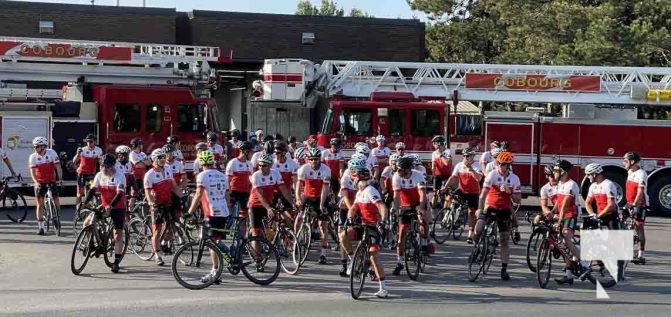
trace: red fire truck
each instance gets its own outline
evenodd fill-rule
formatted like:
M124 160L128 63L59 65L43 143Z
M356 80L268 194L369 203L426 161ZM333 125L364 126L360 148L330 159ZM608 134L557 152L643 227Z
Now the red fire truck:
M216 47L154 44L0 37L0 123L2 131L2 146L14 164L15 169L30 181L26 157L32 152L32 138L46 135L55 151L72 157L86 134L93 133L97 136L99 146L106 152L113 152L118 145L127 145L133 137L142 137L146 152L164 144L168 135L177 134L183 139L181 147L187 161L193 161L195 143L203 139L207 130L222 131L218 120L221 111L210 94L216 87L214 64L231 62L232 54ZM66 185L74 185L75 175L70 171L65 173Z
M425 160L430 160L431 136L439 134L447 136L456 161L461 149L467 146L478 146L482 152L492 140L508 140L516 158L514 169L522 181L525 195L536 195L544 183L543 166L561 158L571 161L575 166L570 176L582 182L583 197L589 185L582 168L593 161L603 164L608 178L617 183L619 203L624 203L622 191L627 175L622 163L622 155L628 151L639 151L643 157L642 166L649 174L648 194L655 213L671 216L671 141L663 136L671 132L671 123L665 106L671 105L671 69L664 68L462 64L352 61L323 61L319 66L305 60L266 60L262 92L258 97L266 103L294 102L309 108L324 100L327 111L321 130L323 141L340 134L348 147L378 134L386 135L389 147L396 142L405 142L409 152L419 153ZM453 107L461 100L475 102L524 103L531 106L524 112L502 111L483 111L477 114L461 114Z

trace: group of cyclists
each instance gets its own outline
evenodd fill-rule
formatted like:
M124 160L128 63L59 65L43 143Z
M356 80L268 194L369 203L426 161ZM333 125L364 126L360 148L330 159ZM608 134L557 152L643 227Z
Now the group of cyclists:
M361 239L362 231L351 226L356 223L375 228L380 233L388 228L388 214L394 213L398 220L397 264L391 274L399 275L403 268L403 240L413 219L417 221L422 254L430 256L436 248L431 242L434 209L449 208L454 190L463 197L468 209L468 243L477 245L486 223L495 222L498 228L501 251L501 280L508 280L509 239L520 239L513 207L521 201L521 183L511 168L515 159L507 142L492 142L489 149L476 159L476 149L468 147L462 150L462 161L455 164L443 136L435 136L432 140L435 150L432 154L433 200L427 184L427 173L418 155L405 153L405 144L398 142L390 150L383 135L375 137L375 144L361 142L356 144L350 159L346 161L340 138L331 138L327 149L317 145L317 137L313 135L301 144L291 137L285 140L281 135L267 136L257 131L257 144L234 137L224 144L218 144L216 133L207 133L206 142L197 143L193 172L196 188L189 208L182 208L182 199L189 182L178 135L168 137L164 146L144 154L142 139L136 138L127 145L118 146L114 154L104 153L95 143L93 134L85 138L86 145L78 149L72 161L78 165L77 205L82 206L98 193L105 216L111 217L115 230L115 260L111 270L118 273L122 250L121 231L128 218L128 211L140 198L149 204L153 232L159 232L168 212L173 213L174 219L184 219L185 215L199 213L205 226L224 229L235 205L239 206L239 216L248 218L246 231L253 236L260 235L264 217L274 218L277 212L293 223L296 232L303 212L313 211L318 221L320 237L319 264L326 264L330 252L327 224L332 212L338 212L338 238L340 246L341 276L350 276L354 242ZM536 221L542 218L555 220L573 257L581 255L571 241L581 215L580 186L569 176L574 165L565 159L543 167L548 183L541 189L541 212ZM619 212L615 184L605 178L600 163L591 163L583 168L591 183L584 207L589 215L585 219L599 219L611 229L617 229ZM59 185L63 175L58 157L43 136L32 140L35 151L28 160L37 199L38 234L44 234L44 222L40 204L47 189ZM625 195L640 238L640 251L634 263L644 264L645 237L644 226L648 198L646 194L647 174L640 167L640 157L635 151L624 154L624 165L629 171L625 191ZM384 299L389 293L385 284L385 271L379 261L381 233L373 237L369 252L379 290L375 295ZM151 243L157 265L164 265L159 234L153 234ZM573 283L569 269L557 283ZM52 191L58 209L58 190ZM214 278L215 268L206 278ZM101 169L96 173L98 161Z

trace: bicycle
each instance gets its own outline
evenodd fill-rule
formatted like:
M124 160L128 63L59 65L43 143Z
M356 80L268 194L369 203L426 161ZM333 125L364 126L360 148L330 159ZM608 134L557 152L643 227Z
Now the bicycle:
M634 220L632 216L634 213L634 206L625 207L620 208L619 218L620 226L620 230L631 230L633 233L633 255L632 259L636 259L638 257L638 253L640 241L637 231L637 225ZM625 259L623 267L623 271L625 271L630 261ZM646 206L641 208L647 208Z
M407 274L411 280L418 280L420 272L424 272L425 266L428 260L427 251L423 252L421 249L419 241L421 239L417 228L418 224L418 213L415 209L402 215L411 217L411 222L403 242L404 254L404 261ZM411 270L411 263L413 267Z
M272 218L265 217L263 221L262 234L276 249L280 258L280 265L286 274L295 275L300 268L301 250L295 234L290 230L290 219L288 220L281 216L282 211L278 211Z
M496 213L490 210L486 216L486 220L482 235L481 235L479 240L474 246L470 256L469 257L469 264L468 273L470 282L474 282L480 274L486 275L490 267L498 245L499 241L498 226L496 220Z
M75 238L82 229L81 224L89 215L88 211L97 208L95 207L100 205L99 194L95 194L87 204L82 203L81 206L76 209L73 218L73 235ZM85 187L85 197L87 197L93 183L93 179L91 179L86 182Z
M366 276L370 274L370 254L369 250L372 243L372 237L380 234L377 228L374 226L358 224L349 224L356 229L360 228L363 229L363 235L354 252L352 259L350 278L350 293L353 299L357 299L359 298L364 287Z
M88 210L88 213L93 213L93 218L91 224L83 228L76 238L71 257L71 270L74 275L79 275L83 270L91 257L98 257L102 255L107 266L111 268L114 262L115 251L114 227L111 218L102 216L102 206L94 210ZM122 259L126 252L128 246L129 236L126 225L123 229L124 246L122 253ZM84 257L83 262L79 265L76 264L76 257L78 253Z
M151 219L147 214L148 208L148 203L144 201L137 201L131 213L133 215L127 225L129 233L129 243L131 252L132 252L142 260L147 261L153 257L153 252L151 245L153 234L151 226Z
M28 207L24 196L16 190L8 186L9 180L16 179L16 183L23 181L22 175L4 177L0 181L0 200L2 204L2 210L4 210L8 219L15 223L22 223L25 219L27 215Z
M176 251L172 261L171 270L174 278L183 287L194 290L203 289L219 281L225 265L230 273L234 275L242 271L246 278L257 285L268 285L275 281L280 271L280 262L277 250L266 240L264 236L248 237L239 233L239 224L245 222L246 218L236 216L234 229L215 229L205 225L201 226L201 234L198 240L191 241L183 245ZM230 246L226 246L222 240L215 244L211 238L211 232L216 232L224 234L233 234ZM189 273L182 271L188 268L200 268L205 265L209 274L196 273L194 279L189 279ZM253 265L254 270L259 273L265 273L267 268L272 270L270 276L264 279L256 278L249 269L249 265ZM205 264L200 261L211 259L210 252L215 256L218 265L212 275L213 263ZM202 256L209 251L205 258ZM255 250L262 250L261 253ZM274 265L271 258L274 258Z
M451 234L454 240L459 240L466 228L465 228L468 224L468 206L462 194L454 190L450 190L447 195L451 196L452 199L450 208L444 208L439 211L434 218L431 232L431 236L435 242L442 245L449 237ZM440 230L448 230L444 237L436 233Z
M61 231L60 214L59 210L56 207L55 202L53 197L52 186L47 185L47 191L44 198L43 206L44 218L46 226L46 232L50 231L50 225L53 221L53 226L58 236L60 236Z

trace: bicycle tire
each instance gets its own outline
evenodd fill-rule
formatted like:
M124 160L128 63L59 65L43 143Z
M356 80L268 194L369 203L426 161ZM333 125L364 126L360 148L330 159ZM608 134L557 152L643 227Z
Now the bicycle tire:
M482 274L486 275L493 261L493 258L496 253L496 248L498 245L498 239L496 235L498 235L498 233L494 233L493 228L491 232L487 237L487 249L488 247L487 256L483 265L483 269Z
M115 256L114 250L115 246L115 241L113 231L114 230L113 226L110 226L110 230L108 233L107 250L104 254L104 260L107 266L111 268L114 262ZM122 229L123 239L124 246L121 255L120 261L123 260L128 247L129 238L129 234L125 224Z
M51 225L52 219L53 221L53 216L52 211L49 204L48 204L46 200L45 201L43 207L43 215L45 223L46 228L45 233L50 231Z
M451 213L451 209L441 209L436 215L433 220L432 237L434 241L440 245L444 244L448 239L451 234L450 230L449 219L443 222L443 218L445 218L446 213ZM443 237L437 233L439 229L444 229L447 227L448 231Z
M21 223L25 220L27 216L28 208L25 197L20 193L14 189L7 187L5 196L2 201L2 206L3 210L5 210L7 218L11 221L15 223ZM8 203L9 201L12 209L16 208L16 213L8 211Z
M297 237L298 240L301 245L300 247L302 252L300 265L303 266L308 256L311 249L312 237L311 229L309 225L304 222L300 227Z
M90 249L91 245L95 243L91 240L93 239L93 228L90 226L83 229L78 235L75 241L72 252L71 257L71 261L70 265L71 267L71 271L74 275L78 275L82 272L86 265L90 257L91 250ZM77 252L81 252L86 255L84 260L80 267L75 264L75 257ZM83 250L80 250L79 246L85 238L88 238L88 242L85 243L86 245Z
M129 240L128 245L131 245L131 251L139 258L144 261L147 261L152 259L154 255L151 244L153 234L151 228L144 219L139 218L135 218L127 224L129 236ZM147 256L145 250L149 252Z
M468 217L467 219L468 210L464 211L462 206L461 208L460 206L460 212L457 213L454 220L454 223L452 235L454 240L459 240L463 234L465 230L465 228L468 224Z
M57 236L61 236L61 230L62 226L60 220L60 213L59 209L56 208L55 203L53 200L50 200L49 203L55 215L54 221L55 220L54 224L54 228Z
M83 228L82 229L82 224L86 217L86 216L92 211L86 208L84 208L78 211L76 209L75 212L73 216L73 237L77 237L79 233Z
M415 235L408 233L405 238L404 244L404 258L406 271L408 275L411 280L417 280L419 276L420 266L421 266L420 261L420 249L416 239ZM415 265L411 270L410 264Z
M546 288L550 278L552 269L552 263L553 257L550 251L550 244L548 239L543 239L539 248L537 259L536 268L537 266L536 272L537 280L540 287L544 289ZM547 263L547 271L545 271L543 266L540 265ZM543 277L543 272L545 274Z
M538 249L540 245L539 242L542 242L542 239L544 230L539 228L535 228L532 232L527 243L526 254L526 262L528 267L532 272L536 272L536 260L532 259L537 258L538 254Z
M350 273L350 293L353 299L358 299L362 293L365 283L366 276L368 275L369 270L367 266L367 260L366 251L367 247L364 243L360 242L355 251L354 255L352 259L352 269ZM354 279L358 279L358 281Z
M268 285L275 281L279 274L280 270L280 263L279 256L276 249L264 238L256 236L258 237L251 237L243 242L240 247L240 263L240 268L243 274L252 282L259 285ZM249 264L242 263L242 256L245 252L249 254L253 252L251 243L255 243L260 243L260 247L263 252L275 258L275 265L270 267L273 271L270 277L262 280L252 276L248 269ZM267 256L263 261L264 273L268 263ZM260 263L257 258L256 263Z
M283 271L288 274L293 275L297 274L300 268L300 259L302 254L300 250L300 246L295 235L289 230L284 229L278 231L274 239L276 248L280 257L280 263Z
M222 252L210 241L206 240L202 246L214 252L217 258L219 264L216 271L214 278L209 279L208 281L197 285L188 283L179 273L178 271L180 255L186 252L190 252L191 256L187 256L190 260L187 266L200 266L200 261L203 256L208 257L210 256L208 251L200 248L201 241L191 241L181 246L174 254L171 265L171 271L174 278L182 287L193 290L200 290L208 287L218 280L223 273L224 264Z
M480 239L473 247L473 249L469 258L469 262L468 273L470 282L475 282L479 276L482 270L484 260L486 256L487 244L487 239L484 237L480 237Z
M593 266L593 263L596 262L598 266L601 266L600 270L593 270L592 273L587 276L587 278L591 283L596 284L598 280L603 288L610 288L618 284L613 276L606 277L602 272L607 271L603 265L603 261L591 261L590 263L590 267ZM594 275L600 274L605 278L599 278Z

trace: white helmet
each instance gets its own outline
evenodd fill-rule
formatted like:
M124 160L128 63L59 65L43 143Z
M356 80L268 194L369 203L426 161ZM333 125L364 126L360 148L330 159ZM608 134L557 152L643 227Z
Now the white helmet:
M367 159L367 158L364 154L358 153L356 153L351 156L351 160L359 160L366 161Z
M152 151L150 155L152 161L157 160L159 156L165 156L165 151L161 148L157 148Z
M115 151L116 154L129 154L131 151L130 147L125 145L121 145L117 147Z
M405 143L401 142L399 142L395 144L395 149L405 149L406 145L405 147Z
M600 174L604 171L603 170L602 166L598 163L589 163L585 168L585 173L589 175L590 174Z
M44 137L35 137L32 142L32 145L35 146L47 146L48 144L48 140Z
M363 144L364 145L357 146L355 149L356 152L359 153L366 155L368 155L370 153L370 149L367 145Z
M415 153L407 155L412 158L415 165L421 165L421 159L418 154L414 154Z
M490 150L490 153L494 159L495 158L497 157L500 152L501 154L501 149L498 147L496 147Z
M385 137L383 135L379 135L376 137L376 141L380 142L384 142L385 141Z

